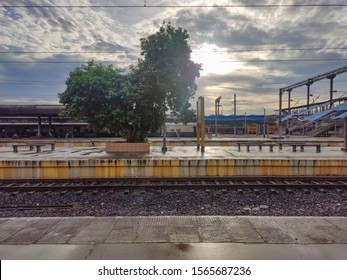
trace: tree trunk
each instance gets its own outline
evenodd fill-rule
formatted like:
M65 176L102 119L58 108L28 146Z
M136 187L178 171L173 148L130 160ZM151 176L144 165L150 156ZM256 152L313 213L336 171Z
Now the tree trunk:
M137 131L136 127L132 126L129 126L127 130L127 142L131 143L133 142L137 142L135 141L136 139L136 135Z

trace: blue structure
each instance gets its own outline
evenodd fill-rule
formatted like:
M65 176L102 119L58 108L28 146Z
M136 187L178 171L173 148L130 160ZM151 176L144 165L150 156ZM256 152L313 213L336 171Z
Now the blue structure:
M205 116L205 121L215 121L217 120L217 122L233 122L234 120L239 121L245 121L245 119L248 123L248 121L263 122L264 120L264 116L253 115L245 116L236 116L235 120L233 115L228 116L220 115L216 117L218 118L216 119L215 115Z

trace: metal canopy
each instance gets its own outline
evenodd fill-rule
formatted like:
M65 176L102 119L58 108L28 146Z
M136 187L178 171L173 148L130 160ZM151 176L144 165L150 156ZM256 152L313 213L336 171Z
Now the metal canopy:
M333 81L336 76L336 75L341 74L345 72L347 72L347 65L336 69L316 76L300 82L291 85L286 87L282 88L279 89L279 134L281 134L282 116L282 97L284 92L287 91L288 93L288 109L290 114L290 101L291 101L290 97L291 91L295 88L297 88L306 85L307 87L307 110L309 107L310 85L311 86L314 82L325 79L325 78L330 79L330 107L332 107L333 103Z
M311 84L317 81L327 78L329 79L335 75L335 76L342 73L347 72L347 66L346 66L339 68L316 76L305 80L294 84L280 89L281 92L287 91L306 85Z
M25 116L26 117L58 117L60 111L63 107L63 105L0 105L0 116L15 117L21 116L21 117Z

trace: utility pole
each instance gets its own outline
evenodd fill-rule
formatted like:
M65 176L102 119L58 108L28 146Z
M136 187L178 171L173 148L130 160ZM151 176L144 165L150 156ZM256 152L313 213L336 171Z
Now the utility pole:
M264 117L263 132L264 136L263 136L265 139L266 131L266 108L263 107L264 113Z
M234 93L234 134L236 137L236 93Z
M215 134L217 137L218 133L217 124L217 119L219 114L219 110L221 97L220 95L215 101Z

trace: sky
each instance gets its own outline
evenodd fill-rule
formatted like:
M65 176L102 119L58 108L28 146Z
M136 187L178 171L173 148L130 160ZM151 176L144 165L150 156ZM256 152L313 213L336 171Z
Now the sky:
M267 114L273 114L279 107L278 101L279 89L321 74L347 65L347 0L332 0L328 1L316 0L261 0L257 1L217 0L73 0L0 0L0 104L59 104L58 93L65 91L65 81L71 71L91 60L126 70L140 58L140 39L156 32L163 21L170 22L176 27L181 27L187 30L190 36L189 41L192 51L191 57L194 62L203 64L200 78L196 79L198 90L192 102L192 108L196 108L197 97L205 96L205 115L214 114L215 99L221 96L220 113L226 115L234 114L234 94L236 94L237 115L263 114L265 108ZM312 102L326 101L329 95L329 80L325 79L311 85ZM337 76L334 81L335 98L343 95L347 90L347 72ZM292 90L292 105L306 105L306 86Z

